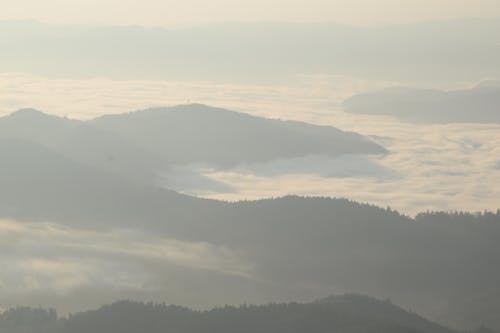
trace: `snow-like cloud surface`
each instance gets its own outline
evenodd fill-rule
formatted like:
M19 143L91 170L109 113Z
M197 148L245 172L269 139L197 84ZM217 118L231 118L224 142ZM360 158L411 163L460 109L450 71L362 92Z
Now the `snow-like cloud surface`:
M500 189L495 184L500 184L500 174L497 161L500 154L500 125L459 124L439 125L425 125L405 124L394 120L375 117L364 117L366 121L360 121L361 117L351 117L340 114L331 121L338 125L341 118L340 127L376 137L391 152L386 156L373 159L379 169L383 167L398 175L392 178L380 173L378 177L368 177L362 174L340 177L325 177L323 172L277 175L266 177L261 174L213 171L210 176L219 181L233 185L233 193L211 195L211 197L231 200L288 194L321 195L350 198L395 208L409 214L413 214L427 210L469 210L476 211L497 209L500 197ZM338 164L332 170L339 169Z
M500 124L464 124L430 125L404 123L389 117L355 115L342 112L340 105L344 99L358 93L395 85L391 82L377 82L334 76L304 76L302 85L239 85L209 82L115 81L107 79L75 80L52 79L16 74L0 74L0 116L23 107L35 107L48 113L82 119L88 119L104 114L120 113L155 106L194 102L204 103L267 117L298 120L332 126L370 136L391 152L384 156L343 156L336 158L314 156L249 165L242 165L224 171L198 166L180 166L164 176L165 183L181 191L202 196L228 200L251 199L293 194L344 197L396 208L407 214L428 210L469 210L498 209L500 197ZM279 298L278 286L266 289L268 281L260 281L253 265L242 253L209 243L185 242L133 230L110 230L106 232L75 229L47 223L21 223L0 220L0 308L21 304L43 304L67 311L89 308L121 298L152 299L187 305L210 305L242 301L257 302ZM287 290L284 294L289 295L295 291Z
M345 197L395 208L409 214L430 209L445 210L463 209L468 210L497 209L500 198L500 171L499 167L500 145L500 125L459 124L433 125L403 123L390 117L354 115L342 112L341 105L343 100L357 93L392 86L398 83L368 81L360 79L326 75L304 76L301 84L252 85L209 82L123 81L104 79L75 80L49 79L18 74L2 74L0 78L0 114L7 114L21 107L35 107L50 113L74 118L87 119L104 114L119 113L155 106L194 102L209 104L267 117L300 120L317 124L329 125L367 135L387 147L391 154L374 158L347 157L332 159L315 156L286 161L275 161L265 164L238 167L227 171L204 169L204 176L228 186L217 186L212 192L205 189L196 190L196 179L189 179L189 170L183 171L183 178L178 181L169 180L179 190L208 197L233 200L295 194ZM462 87L470 86L475 83L464 83ZM443 88L459 88L461 85L450 86Z

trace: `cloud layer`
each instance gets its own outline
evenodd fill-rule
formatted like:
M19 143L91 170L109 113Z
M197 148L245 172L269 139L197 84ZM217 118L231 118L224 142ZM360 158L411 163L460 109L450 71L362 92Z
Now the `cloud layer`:
M103 297L108 297L107 301L130 296L135 296L155 298L170 297L175 298L177 294L182 294L183 286L180 276L186 276L185 271L193 271L201 277L214 275L233 280L252 280L252 265L244 260L239 254L224 247L200 242L186 242L161 237L135 230L114 230L106 232L76 229L49 223L19 223L12 221L0 220L0 258L3 268L0 272L0 306L6 307L21 303L28 298L27 304L35 304L37 299L47 305L58 305L57 299L71 310L72 305L80 307L86 303L71 297L86 290L93 294L86 296L95 303ZM184 300L195 297L191 291ZM100 298L98 294L103 290L108 290ZM197 304L204 304L202 300L197 300Z
M320 75L302 77L302 84L269 86L204 82L138 81L117 81L106 79L78 80L49 79L18 74L2 74L0 78L0 114L7 114L18 108L32 106L50 113L76 118L88 119L103 114L119 113L151 106L168 105L188 102L201 102L267 117L299 120L336 127L369 136L386 147L391 153L383 157L372 159L346 159L334 160L317 157L288 161L274 161L267 164L240 167L226 171L204 169L204 186L198 189L195 183L203 178L191 179L189 169L182 172L182 179L166 175L166 184L174 184L176 189L209 197L229 200L250 199L288 194L323 195L350 198L395 208L409 214L427 210L493 210L499 207L500 189L494 185L500 183L500 171L498 167L500 152L500 125L471 124L426 125L404 123L390 117L347 114L341 111L341 102L354 94L395 85L391 82L368 81L354 78ZM472 87L472 83L450 85L444 88ZM286 174L280 174L283 169L289 170ZM211 183L210 178L220 183Z

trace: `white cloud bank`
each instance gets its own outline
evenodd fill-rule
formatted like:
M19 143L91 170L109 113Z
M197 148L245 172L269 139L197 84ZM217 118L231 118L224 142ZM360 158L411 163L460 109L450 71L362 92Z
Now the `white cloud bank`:
M427 210L472 210L497 209L500 201L500 173L499 165L500 147L500 125L460 124L438 125L408 124L388 117L354 115L341 112L341 102L354 94L394 85L394 82L377 82L339 76L320 75L303 77L300 85L278 85L274 86L242 85L207 82L135 81L118 81L106 79L76 80L50 79L17 74L1 74L0 79L0 115L9 113L21 107L35 107L50 113L75 118L88 119L102 114L119 113L150 107L192 102L204 103L267 117L301 120L313 123L330 125L374 137L388 148L391 153L383 157L358 160L335 160L313 157L291 161L275 161L268 164L242 167L224 172L205 169L205 176L226 184L213 192L201 191L198 195L229 200L248 199L294 194L344 197L395 208L409 214ZM283 167L294 172L282 175L276 175ZM195 193L194 187L191 183L186 192ZM463 87L475 84L466 82ZM444 88L456 88L461 84Z
M496 184L500 184L500 171L497 166L497 160L500 155L500 125L444 125L418 126L395 123L389 128L364 128L353 125L353 128L365 133L375 133L381 135L389 135L393 138L387 146L391 154L374 160L381 166L390 169L398 175L397 177L339 177L335 178L323 177L317 174L298 174L268 177L246 173L226 172L213 172L209 174L213 179L232 185L234 193L209 195L214 198L233 200L244 198L258 198L264 196L279 196L284 194L323 195L337 197L345 197L382 206L390 206L408 214L414 214L427 210L464 210L477 211L498 209L500 200L500 189Z
M106 79L78 80L49 79L16 74L0 74L0 116L22 107L35 107L50 113L74 118L87 119L103 114L127 112L152 106L199 102L274 118L293 119L329 125L371 136L389 149L390 154L380 157L356 157L335 159L317 156L238 167L224 172L204 168L204 179L188 170L179 170L183 178L170 180L191 193L198 193L185 188L187 181L194 188L202 181L213 187L211 180L228 184L210 192L199 192L203 196L228 200L249 199L294 194L344 197L396 208L409 215L430 209L443 210L479 210L500 208L500 124L472 124L427 125L403 123L393 118L346 114L340 110L341 102L352 94L394 85L390 82L374 82L351 78L324 76L303 77L303 85L279 86L235 85L207 82L117 81ZM183 242L129 230L102 232L72 229L48 223L24 224L0 220L0 309L21 304L42 304L56 307L64 312L93 307L125 297L148 300L158 300L187 305L210 306L220 303L258 302L276 300L297 290L287 290L280 294L278 284L266 289L266 282L255 277L253 264L245 260L245 256L230 249L206 243Z

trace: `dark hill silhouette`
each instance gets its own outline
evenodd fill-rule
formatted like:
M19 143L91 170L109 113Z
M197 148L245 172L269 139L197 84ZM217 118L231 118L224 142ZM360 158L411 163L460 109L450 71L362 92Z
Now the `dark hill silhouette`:
M164 332L194 333L265 332L329 332L376 333L380 332L395 333L453 333L454 331L431 322L415 314L407 312L387 302L382 302L365 296L347 295L332 297L327 301L308 303L271 304L258 306L248 305L238 307L228 306L200 312L177 306L129 301L120 301L96 310L78 313L67 318L58 319L54 311L24 308L9 310L0 316L0 331L12 333L77 333L92 332L96 333L131 332L155 333Z
M344 106L346 112L379 115L390 115L408 121L441 123L464 122L489 123L500 123L500 81L487 81L471 89L465 90L446 91L402 88L392 88L377 92L357 95L345 101Z
M380 321L390 321L402 327L408 327L422 332L437 331L444 333L449 333L453 331L449 329L427 320L413 312L404 309L394 304L388 299L383 301L375 298L357 294L346 294L326 297L317 302L327 304L333 308L340 309L346 312L355 313L360 316Z
M316 154L335 156L342 154L378 154L386 152L383 148L366 138L354 133L340 131L332 127L311 125L303 122L267 119L198 104L174 106L173 107L152 109L126 114L103 116L92 121L91 125L114 133L174 163L206 163L222 166L229 166L250 162L268 161L279 158L290 158Z

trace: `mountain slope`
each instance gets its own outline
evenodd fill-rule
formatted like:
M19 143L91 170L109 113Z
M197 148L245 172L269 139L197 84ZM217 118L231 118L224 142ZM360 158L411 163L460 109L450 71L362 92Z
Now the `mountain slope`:
M87 227L118 227L135 226L141 228L153 228L153 226L171 223L170 227L160 227L166 230L175 228L174 223L180 224L188 218L191 208L203 211L205 207L210 210L212 206L217 207L222 205L214 201L192 198L171 191L149 186L137 184L119 176L76 162L41 145L19 140L0 140L0 154L2 161L0 168L0 217L34 221L48 221L66 224L76 224Z
M402 304L414 306L427 315L441 314L454 319L453 312L461 298L480 299L486 294L492 295L490 312L469 317L459 322L495 324L498 296L490 291L497 291L500 272L498 261L500 230L500 213L474 214L431 213L409 218L391 210L357 203L342 199L293 197L232 203L219 202L186 196L145 183L136 182L109 169L80 162L77 152L59 151L58 141L67 134L59 135L62 128L73 134L73 127L82 124L27 111L12 116L23 120L2 123L0 146L0 218L9 218L20 221L48 222L94 229L132 229L157 236L221 246L238 254L251 268L251 277L244 282L253 291L258 290L263 294L271 290L280 296L322 294L333 290L354 291L394 299ZM223 294L227 287L214 278L213 288ZM122 145L129 141L116 134L108 134ZM191 286L187 273L179 279L186 286ZM129 117L146 117L149 123L149 113L137 113ZM24 131L11 132L21 124ZM460 306L460 318L466 311ZM241 118L238 114L228 113L232 117ZM109 133L99 128L98 133ZM166 113L162 110L157 112L162 116ZM262 120L253 120L261 126ZM244 298L246 292L237 295Z
M119 135L131 142L169 160L172 163L206 163L218 166L229 166L251 162L267 161L279 158L290 158L316 154L335 156L342 154L378 154L386 152L383 148L358 134L341 131L332 127L312 125L300 122L266 119L197 104L169 108L151 109L123 115L104 116L91 121L92 125Z
M0 154L2 161L0 176L0 218L9 218L20 221L44 221L99 230L106 229L131 229L161 237L217 245L237 253L252 267L250 279L244 283L253 290L272 291L281 297L336 290L352 290L383 297L388 296L402 304L411 305L427 315L447 313L447 318L453 318L453 310L460 298L472 298L497 288L500 272L497 264L499 249L498 240L500 236L500 213L479 215L463 214L423 214L414 219L403 216L393 211L340 199L291 197L247 202L226 203L190 197L151 186L141 185L73 161L42 146L20 141L0 141ZM470 324L477 324L482 318L486 324L494 323L491 314L485 312L483 316L476 317ZM224 286L214 282L212 289L224 291ZM185 284L189 285L191 273L187 272Z
M0 139L20 140L42 145L79 163L94 167L110 173L115 173L134 181L152 183L156 180L153 170L167 167L166 163L154 155L111 133L97 129L81 121L52 116L33 109L24 109L4 117L0 118Z
M0 139L17 139L43 145L78 162L107 171L117 173L132 180L153 183L158 176L157 172L167 170L172 164L205 163L221 166L229 166L248 162L267 161L274 159L319 154L333 155L348 154L378 154L386 152L383 148L366 138L354 133L343 132L333 127L317 126L299 122L271 120L202 105L184 105L171 108L149 110L120 115L105 116L86 122L56 117L31 109L20 110L8 116L0 118Z
M93 311L78 313L66 319L58 319L54 312L25 308L10 310L0 316L0 329L15 333L21 332L26 333L81 333L85 332L106 333L118 332L122 333L142 332L151 333L172 331L181 333L216 332L323 332L327 331L361 333L391 332L396 333L450 333L454 332L395 306L366 297L345 295L331 298L329 302L274 304L258 306L225 307L199 312L180 307L124 301L114 303Z

